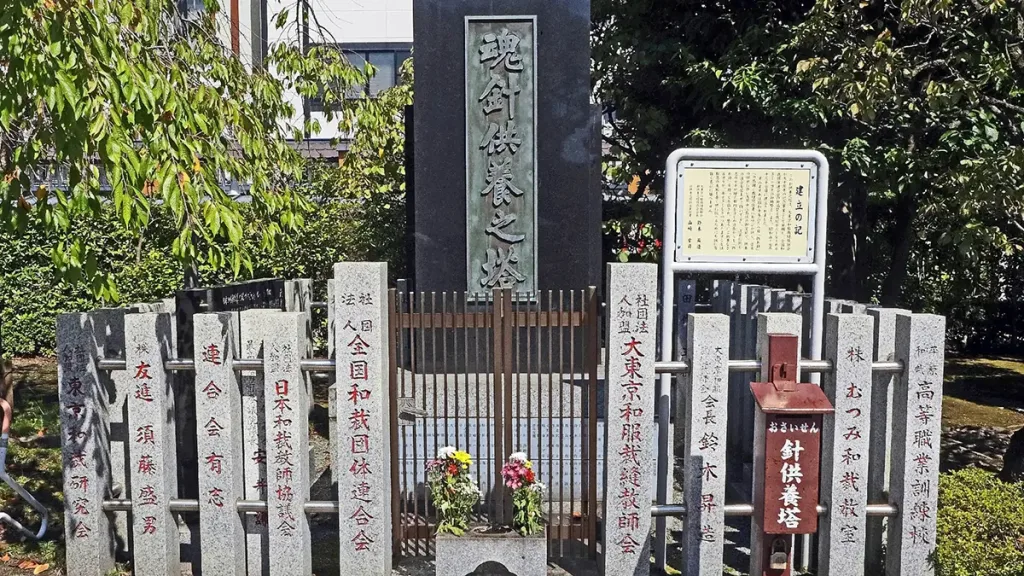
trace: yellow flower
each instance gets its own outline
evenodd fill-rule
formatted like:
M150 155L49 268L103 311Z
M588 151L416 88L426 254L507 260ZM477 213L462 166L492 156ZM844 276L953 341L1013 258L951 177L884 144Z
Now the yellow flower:
M526 460L524 464L525 468L530 469L534 468L533 467L532 461L528 460Z
M455 451L452 457L457 461L462 464L464 468L468 468L472 461L471 457L468 452L464 451Z

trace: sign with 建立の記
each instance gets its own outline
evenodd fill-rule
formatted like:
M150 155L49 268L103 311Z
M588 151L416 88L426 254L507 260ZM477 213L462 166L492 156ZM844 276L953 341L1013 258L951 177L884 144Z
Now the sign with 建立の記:
M535 16L467 16L466 21L466 64L465 87L466 110L467 246L468 288L471 293L487 293L496 288L511 289L518 293L532 293L536 290L537 247L536 220L537 204L536 181L536 75Z
M675 262L723 262L804 263L814 261L815 210L818 182L818 165L810 161L702 160L683 159L678 163L677 178L676 233Z

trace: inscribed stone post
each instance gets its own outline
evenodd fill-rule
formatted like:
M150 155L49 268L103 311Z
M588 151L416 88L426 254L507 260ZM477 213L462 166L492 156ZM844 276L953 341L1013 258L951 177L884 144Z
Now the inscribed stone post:
M110 476L108 405L115 387L109 376L96 367L97 357L118 355L124 346L124 310L100 310L89 313L60 314L57 319L58 395L60 408L67 572L69 576L92 576L105 573L114 567L114 537L110 515L102 511L102 501L110 495L112 480Z
M770 381L770 367L767 362L769 347L769 334L786 334L801 337L801 319L799 315L786 313L762 313L757 316L757 358L763 362L758 381L765 382ZM755 494L764 493L764 451L754 450L752 472L752 491L750 495L752 502ZM750 574L762 574L763 547L766 543L760 538L752 537L750 549ZM754 410L754 434L752 446L762 446L765 442L765 429L766 425L764 413L760 410ZM751 535L761 534L760 519L756 513L751 521ZM797 376L799 382L800 375L799 370Z
M678 426L687 428L684 460L683 491L688 510L684 523L683 551L686 564L684 573L688 576L716 576L722 573L723 557L726 450L728 389L728 336L729 318L723 315L692 314L688 323L688 342L690 370L683 386L685 413Z
M826 317L824 358L832 362L834 369L823 376L823 389L835 409L834 414L825 416L823 421L820 501L828 507L828 518L819 528L819 549L818 573L822 576L863 576L865 563L865 507L867 503L867 481L869 466L869 431L872 419L871 371L873 330L871 317L863 314L831 314Z
M872 384L872 406L869 447L869 473L867 487L868 502L882 502L888 492L891 463L893 392L897 376L891 373L874 373ZM909 310L873 307L866 311L874 318L874 361L894 361L896 348L896 317L901 314L911 314ZM880 517L867 518L867 542L866 553L868 574L881 573L884 567L883 548L885 529L889 519Z
M339 475L340 566L343 574L355 576L383 576L391 574L392 545L392 504L390 427L391 403L388 375L388 360L387 267L386 263L337 263L334 269L334 312L338 426L339 436L331 439Z
M654 423L655 375L654 369L656 341L653 337L635 332L610 334L606 352L606 400L605 493L604 575L647 575L650 570L649 536L651 523L650 506L654 494L653 478L657 460ZM653 264L630 264L612 263L607 266L607 326L619 325L617 318L635 318L639 310L647 308L653 311L657 305L657 266Z
M238 377L233 368L234 360L238 355L238 312L219 312L193 315L195 354L197 445L201 463L199 470L199 498L202 565L204 573L231 576L246 576L245 536L243 518L236 510L235 502L244 499L244 471L245 453L242 447L241 396Z
M169 507L169 499L176 498L178 473L174 410L174 391L164 365L172 350L172 318L167 313L141 313L125 315L126 365L130 378L127 403L131 433L130 461L133 538L133 568L138 576L160 575L180 576L179 533L175 517Z
M270 576L307 576L311 574L311 540L309 522L303 506L309 497L308 418L307 386L300 362L305 355L309 333L309 316L307 312L276 312L269 315L270 323L263 337L265 395L264 400L264 415L267 441L266 445L268 526L268 546L271 559Z
M328 279L327 284L327 340L328 358L335 359L335 325L334 321L335 309L335 287L333 279ZM328 432L331 445L337 441L337 380L336 375L331 378L332 382L328 389ZM333 461L330 467L332 484L337 485L339 478L339 466Z
M936 526L941 425L941 411L945 332L945 317L924 314L900 315L896 318L896 357L905 366L900 381L894 392L891 470L889 503L898 506L900 513L889 520L886 556L886 574L890 576L930 576L934 574L932 556L936 547Z
M266 430L264 415L265 391L263 371L245 370L240 373L242 384L242 410L245 500L267 500ZM245 514L247 576L263 576L269 573L268 532L268 512ZM251 359L264 358L263 340L274 320L273 310L254 309L241 311L239 315L242 357Z

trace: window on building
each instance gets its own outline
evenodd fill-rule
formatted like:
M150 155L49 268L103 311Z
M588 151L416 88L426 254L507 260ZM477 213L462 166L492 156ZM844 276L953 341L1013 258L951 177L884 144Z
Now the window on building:
M355 99L368 95L374 98L382 91L394 86L400 81L400 66L412 55L407 47L400 48L358 49L343 47L343 52L353 66L362 70L368 62L375 70L374 75L362 86L353 86L346 93L346 98ZM322 101L318 98L308 100L309 109L313 112L323 111Z

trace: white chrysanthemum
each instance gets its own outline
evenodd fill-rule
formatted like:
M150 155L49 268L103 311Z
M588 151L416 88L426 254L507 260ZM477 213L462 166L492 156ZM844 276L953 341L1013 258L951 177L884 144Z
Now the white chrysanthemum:
M439 460L444 459L452 458L456 450L454 447L446 446L439 449L438 452L437 457Z
M527 456L525 452L515 452L509 456L509 460L520 463L525 463L527 460Z
M540 493L544 492L545 488L544 484L540 482L536 482L531 485L530 486L531 489L539 493Z

